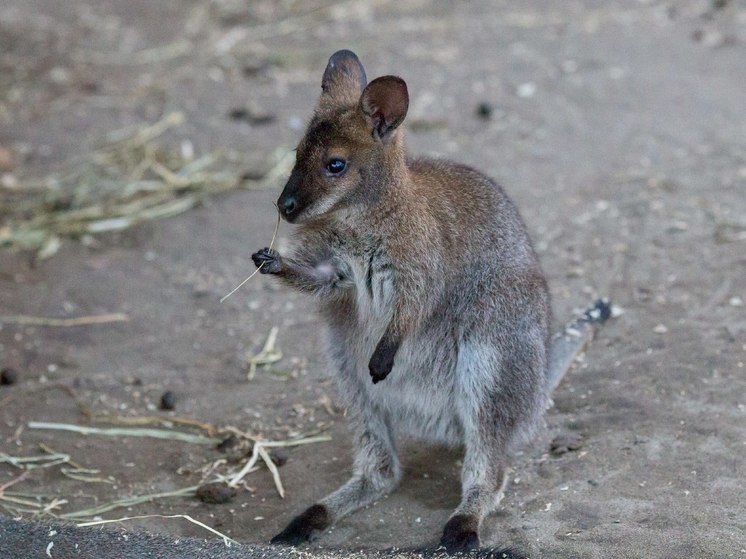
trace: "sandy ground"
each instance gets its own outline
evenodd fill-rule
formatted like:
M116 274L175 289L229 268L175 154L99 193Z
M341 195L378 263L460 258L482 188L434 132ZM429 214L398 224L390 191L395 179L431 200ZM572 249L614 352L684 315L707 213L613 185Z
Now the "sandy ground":
M743 2L669 1L428 3L415 0L294 4L289 2L165 1L4 0L0 9L0 145L12 154L2 189L18 178L43 176L64 162L87 154L109 130L157 120L172 110L183 111L187 121L166 138L176 145L188 139L198 154L220 149L237 153L246 172L277 148L292 148L318 94L321 74L330 52L345 47L357 51L371 77L394 72L407 80L411 95L408 141L411 152L453 158L486 171L504 184L527 220L551 285L558 324L598 295L610 295L626 312L604 329L581 363L557 390L545 431L515 459L503 506L484 523L483 541L519 546L535 557L746 557L746 140L743 94L746 77L746 7ZM211 446L133 438L110 438L28 429L28 421L86 422L73 396L97 413L176 416L240 428L275 440L323 431L333 440L292 449L280 473L288 494L281 500L266 468L247 476L247 485L229 505L208 505L191 498L169 498L101 515L187 514L243 542L264 543L296 513L343 482L350 466L350 441L320 349L319 324L309 301L258 276L222 305L217 300L254 268L248 256L271 238L279 180L265 189L236 191L182 215L80 243L66 240L56 256L42 261L29 252L0 252L0 315L66 317L126 312L129 322L76 327L26 326L4 321L0 330L0 365L17 371L17 383L0 387L0 451L15 456L38 455L41 442L114 481L94 484L69 479L57 468L35 469L12 490L66 500L53 510L57 515L124 497L175 490L200 483L201 468L225 456ZM315 545L378 548L433 543L459 498L459 452L404 443L405 478L398 492L340 522ZM245 353L258 351L274 325L283 359L246 380ZM204 536L202 529L183 521L155 518L126 524L162 534ZM557 456L549 444L557 435L581 435L580 448ZM229 116L235 108L273 116L264 123ZM156 409L166 389L178 398L173 413ZM16 477L20 470L0 463L0 486ZM490 119L476 114L480 102L492 106ZM284 245L291 229L283 223L277 243Z

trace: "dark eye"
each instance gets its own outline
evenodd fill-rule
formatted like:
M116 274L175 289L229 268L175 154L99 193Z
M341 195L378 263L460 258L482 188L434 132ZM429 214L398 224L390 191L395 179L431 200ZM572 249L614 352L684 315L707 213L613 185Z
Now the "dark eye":
M326 164L326 169L330 174L335 175L342 173L346 169L347 163L346 161L338 158L333 158Z

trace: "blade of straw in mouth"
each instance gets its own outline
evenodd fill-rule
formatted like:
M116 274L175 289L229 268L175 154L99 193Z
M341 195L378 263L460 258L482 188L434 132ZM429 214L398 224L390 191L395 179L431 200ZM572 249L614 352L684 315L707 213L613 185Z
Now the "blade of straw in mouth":
M262 264L251 274L245 279L226 295L220 299L220 303L223 303L224 301L238 290L260 271L264 264L262 261ZM280 221L280 215L278 210L277 220L274 232L270 243L269 248L272 249L273 247L278 230Z

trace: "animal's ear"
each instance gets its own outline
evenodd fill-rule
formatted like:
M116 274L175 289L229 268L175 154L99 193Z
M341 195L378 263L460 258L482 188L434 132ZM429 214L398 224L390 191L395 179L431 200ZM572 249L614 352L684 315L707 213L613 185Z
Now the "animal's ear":
M334 53L329 60L322 79L322 93L319 106L332 106L355 105L367 83L365 70L357 56L349 50L341 50Z
M409 98L406 83L400 78L396 76L383 76L372 81L363 91L360 101L360 107L362 111L371 121L374 134L383 139L401 124L405 117L408 109Z

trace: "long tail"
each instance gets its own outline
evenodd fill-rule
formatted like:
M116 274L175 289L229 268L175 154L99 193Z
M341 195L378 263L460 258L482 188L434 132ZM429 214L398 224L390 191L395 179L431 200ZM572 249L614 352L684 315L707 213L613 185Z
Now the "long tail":
M559 384L566 373L571 367L576 358L593 338L598 328L606 322L612 315L612 304L607 298L600 299L579 318L572 321L565 326L564 330L553 337L549 351L549 360L547 380L548 393L551 394Z

